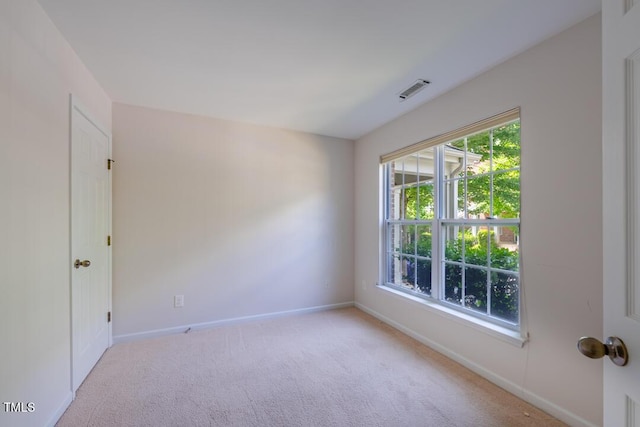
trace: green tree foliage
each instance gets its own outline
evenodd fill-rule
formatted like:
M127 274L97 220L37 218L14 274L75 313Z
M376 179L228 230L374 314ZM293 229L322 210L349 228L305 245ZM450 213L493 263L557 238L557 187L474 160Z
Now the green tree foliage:
M467 148L468 152L480 155L480 160L476 163L467 165L466 175L468 179L467 183L468 211L472 214L483 214L505 218L514 218L519 217L520 207L520 187L519 183L520 149L520 121L493 129L493 145L490 144L490 133L485 131L471 136L467 138ZM493 172L493 212L490 212L490 181L489 172ZM449 145L461 150L465 150L465 141L463 139L454 142Z
M412 187L404 189L405 203L405 218L410 219L434 219L434 203L433 184L424 184L417 187Z
M481 230L475 235L469 230L459 233L458 238L449 240L445 247L445 260L462 262L463 258L466 265L464 275L464 289L463 282L462 266L445 262L445 300L487 314L487 270L476 267L488 267L517 272L519 264L518 253L499 246L495 240L493 232L489 233L485 230ZM518 322L518 294L519 286L517 274L512 274L490 271L491 293L491 315L512 322ZM418 260L409 262L406 275L403 279L409 283L414 283L414 275L417 274L417 290L426 294L431 294L431 260ZM428 258L432 257L432 237L430 232L419 233L416 245L418 256ZM413 235L412 225L409 234Z
M490 271L490 277L487 278L487 271L473 266L482 266L517 272L519 265L519 257L517 252L499 246L496 242L493 230L490 234L483 228L475 236L468 230L460 234L460 238L449 240L445 248L445 260L462 262L462 254L464 249L465 272L464 277L464 302L463 299L462 267L452 264L445 264L445 296L447 300L487 314L487 279L491 282L491 315L513 322L518 321L518 277L514 274L501 273L494 271Z

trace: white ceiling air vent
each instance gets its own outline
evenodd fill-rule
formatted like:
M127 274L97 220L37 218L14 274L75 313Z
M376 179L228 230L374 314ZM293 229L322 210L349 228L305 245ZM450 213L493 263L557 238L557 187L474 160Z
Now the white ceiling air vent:
M429 81L423 79L419 79L410 86L410 87L405 90L398 95L400 102L402 102L420 91L430 83Z

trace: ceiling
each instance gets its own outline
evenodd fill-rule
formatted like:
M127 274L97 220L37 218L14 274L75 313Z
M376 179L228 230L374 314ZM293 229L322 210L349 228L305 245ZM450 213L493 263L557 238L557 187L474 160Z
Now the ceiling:
M114 102L208 116L332 136L355 139L426 102L518 53L598 12L602 0L204 0L38 0L46 12ZM419 93L400 103L397 95L420 78L428 79L432 83Z

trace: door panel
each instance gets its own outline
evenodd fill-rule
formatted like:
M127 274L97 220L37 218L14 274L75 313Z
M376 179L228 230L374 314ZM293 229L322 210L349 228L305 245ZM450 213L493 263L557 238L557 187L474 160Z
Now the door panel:
M619 336L626 344L629 354L629 363L621 368L604 358L604 426L640 426L640 313L640 100L640 7L631 0L604 0L603 5L603 205L604 336Z
M110 252L107 243L110 227L110 184L107 166L110 150L110 136L93 122L80 105L72 101L71 174L71 267L72 289L72 382L73 392L77 389L108 346L110 341L110 332L107 315L110 309ZM75 260L83 261L88 260L90 264L86 266L74 266Z

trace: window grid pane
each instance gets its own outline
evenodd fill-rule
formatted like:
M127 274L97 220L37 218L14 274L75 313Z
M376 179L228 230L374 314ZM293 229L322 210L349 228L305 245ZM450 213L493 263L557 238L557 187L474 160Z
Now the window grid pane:
M415 200L414 219L419 219L420 215L420 181L421 183L420 176L420 158L419 154L415 156L415 175L416 179L415 180L416 184L415 191Z
M417 259L417 271L416 290L427 295L431 295L431 273L432 275L431 266L432 264L430 259L426 259L421 257Z
M492 294L491 305L491 314L496 317L504 320L508 322L518 322L519 284L519 280L517 275L497 272L491 272L491 290Z

